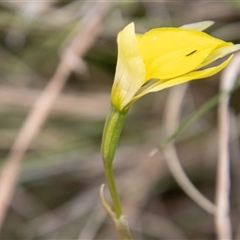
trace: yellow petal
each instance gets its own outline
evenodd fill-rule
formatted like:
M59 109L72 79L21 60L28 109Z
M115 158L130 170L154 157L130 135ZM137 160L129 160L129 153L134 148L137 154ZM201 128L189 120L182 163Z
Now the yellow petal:
M164 79L174 78L196 69L213 50L225 42L219 39L212 37L205 33L199 31L187 29L177 28L160 28L158 29L154 29L146 33L138 40L139 48L141 55L144 60L146 71L146 80L153 78Z
M227 66L227 65L230 61L232 59L233 55L231 55L228 59L219 65L217 66L202 70L196 71L191 72L179 77L173 79L167 80L164 82L159 81L155 80L152 84L147 85L144 87L136 94L131 103L135 101L141 97L147 94L147 93L159 91L170 87L184 83L193 80L209 77L217 73Z
M138 47L136 36L135 34L134 23L131 23L122 30L118 35L118 40L117 38L118 46L118 56L117 63L116 72L111 94L111 101L114 106L120 110L123 110L125 106L126 106L143 84L145 79L145 69L144 65L143 60L139 52Z
M180 28L191 29L201 31L205 30L206 29L215 23L213 22L215 21L203 21L201 22L193 23L180 26L182 27Z
M237 51L240 50L240 44L233 45L232 43L225 43L223 47L222 45L221 47L214 50L204 61L199 67L200 68L201 68L215 61L220 58L225 57L227 55Z

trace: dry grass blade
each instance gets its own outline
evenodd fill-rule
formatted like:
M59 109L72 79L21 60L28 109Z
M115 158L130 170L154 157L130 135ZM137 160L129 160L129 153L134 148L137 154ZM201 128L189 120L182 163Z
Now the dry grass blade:
M178 183L183 189L190 198L192 199L200 206L209 213L214 214L215 212L215 207L213 203L212 203L198 191L188 178L184 172L178 158L175 147L172 141L165 145L162 150L168 166L175 179ZM181 85L170 90L170 94L166 105L165 118L166 136L169 136L176 129L178 124L181 106L182 101L187 87L187 85Z
M80 194L69 200L64 204L59 207L40 216L30 221L29 223L33 228L37 229L34 238L42 238L43 236L47 236L51 234L57 233L58 230L62 228L66 225L82 217L87 214L91 213L96 206L96 202L98 189L99 186L97 185Z
M83 93L79 96L75 96L72 94L62 94L58 97L58 101L54 105L52 109L52 114L62 115L66 114L70 116L80 117L86 119L97 119L104 118L105 114L108 110L109 98L109 92L103 93ZM17 89L1 85L0 92L0 102L5 104L4 105L17 107L19 109L29 108L32 107L32 103L36 101L41 94L40 90L21 88ZM83 108L81 105L87 105L91 106L87 108ZM82 103L80 106L79 103ZM71 107L74 106L74 108Z
M104 211L102 211L102 206L100 205L98 205L94 207L92 212L86 221L85 224L81 230L79 235L77 239L81 240L82 239L86 239L91 240L96 238L97 233L104 223L107 216L106 215Z
M22 127L17 137L7 158L6 163L3 167L0 178L0 226L2 225L4 218L6 212L13 193L19 170L21 161L26 151L34 138L38 133L41 127L50 113L54 103L65 84L72 71L79 65L78 57L81 56L91 47L95 40L101 29L102 20L107 11L109 4L104 4L99 2L95 6L86 16L81 22L79 26L78 33L66 49L56 70L53 76L44 90L33 106Z
M229 153L229 112L228 108L230 96L231 95L227 94L221 99L218 110L219 126L219 138L218 146L219 150L218 155L217 183L216 196L216 202L217 208L215 221L218 239L232 239L231 234L231 225L229 213L230 212L229 205L230 178ZM239 74L240 64L240 54L236 54L235 58L234 58L230 64L225 70L222 75L221 80L221 90L228 92L233 88Z
M188 239L185 233L176 225L173 222L166 218L156 215L153 213L148 212L144 212L142 219L142 223L144 230L150 233L158 239L160 235L163 239L179 239L183 240ZM161 228L158 227L161 226Z

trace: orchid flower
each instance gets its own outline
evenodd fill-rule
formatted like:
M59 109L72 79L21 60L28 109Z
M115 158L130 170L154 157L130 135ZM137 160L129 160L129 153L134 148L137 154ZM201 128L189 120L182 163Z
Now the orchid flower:
M104 196L102 187L101 194L101 199L104 207L113 220L120 234L125 239L134 239L123 215L113 173L112 164L119 139L127 114L131 104L143 96L151 92L155 92L183 83L193 80L209 77L217 73L227 66L233 56L234 52L240 50L240 44L235 45L230 42L226 42L220 39L210 36L202 31L214 23L210 21L196 23L185 25L179 28L171 27L166 27L153 29L143 34L136 34L134 23L130 23L123 30L119 32L117 39L118 47L118 56L115 77L111 93L111 107L106 120L103 134L101 151L105 169L105 174L112 200L112 206L109 205ZM222 62L212 65L215 61L230 54L230 56Z
M111 103L120 111L128 109L133 102L145 95L149 93L158 91L186 82L197 79L204 78L211 76L222 70L230 62L232 55L218 65L209 67L209 65L219 59L240 49L240 44L234 46L232 42L227 42L211 36L201 31L213 23L209 21L186 25L179 28L167 27L153 29L143 34L136 34L135 31L134 23L130 23L119 33L117 38L118 48L118 55L116 72L111 95Z

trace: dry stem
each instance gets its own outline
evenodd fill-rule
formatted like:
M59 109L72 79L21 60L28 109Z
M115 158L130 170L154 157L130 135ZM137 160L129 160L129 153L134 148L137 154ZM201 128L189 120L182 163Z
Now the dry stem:
M219 104L218 112L219 126L219 137L218 146L219 150L218 155L217 183L216 196L216 201L217 209L215 221L216 228L218 239L232 239L231 234L231 225L229 213L230 213L229 201L230 183L230 179L229 146L229 112L228 108L230 96L227 93L221 100ZM240 54L236 54L236 55L230 64L225 70L222 75L220 89L223 91L229 92L233 87L239 73L240 63Z

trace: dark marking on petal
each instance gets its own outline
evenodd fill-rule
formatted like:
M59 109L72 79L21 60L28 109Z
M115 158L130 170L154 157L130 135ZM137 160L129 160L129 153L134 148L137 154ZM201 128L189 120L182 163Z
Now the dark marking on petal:
M196 52L198 50L195 50L186 55L187 56L189 56Z

